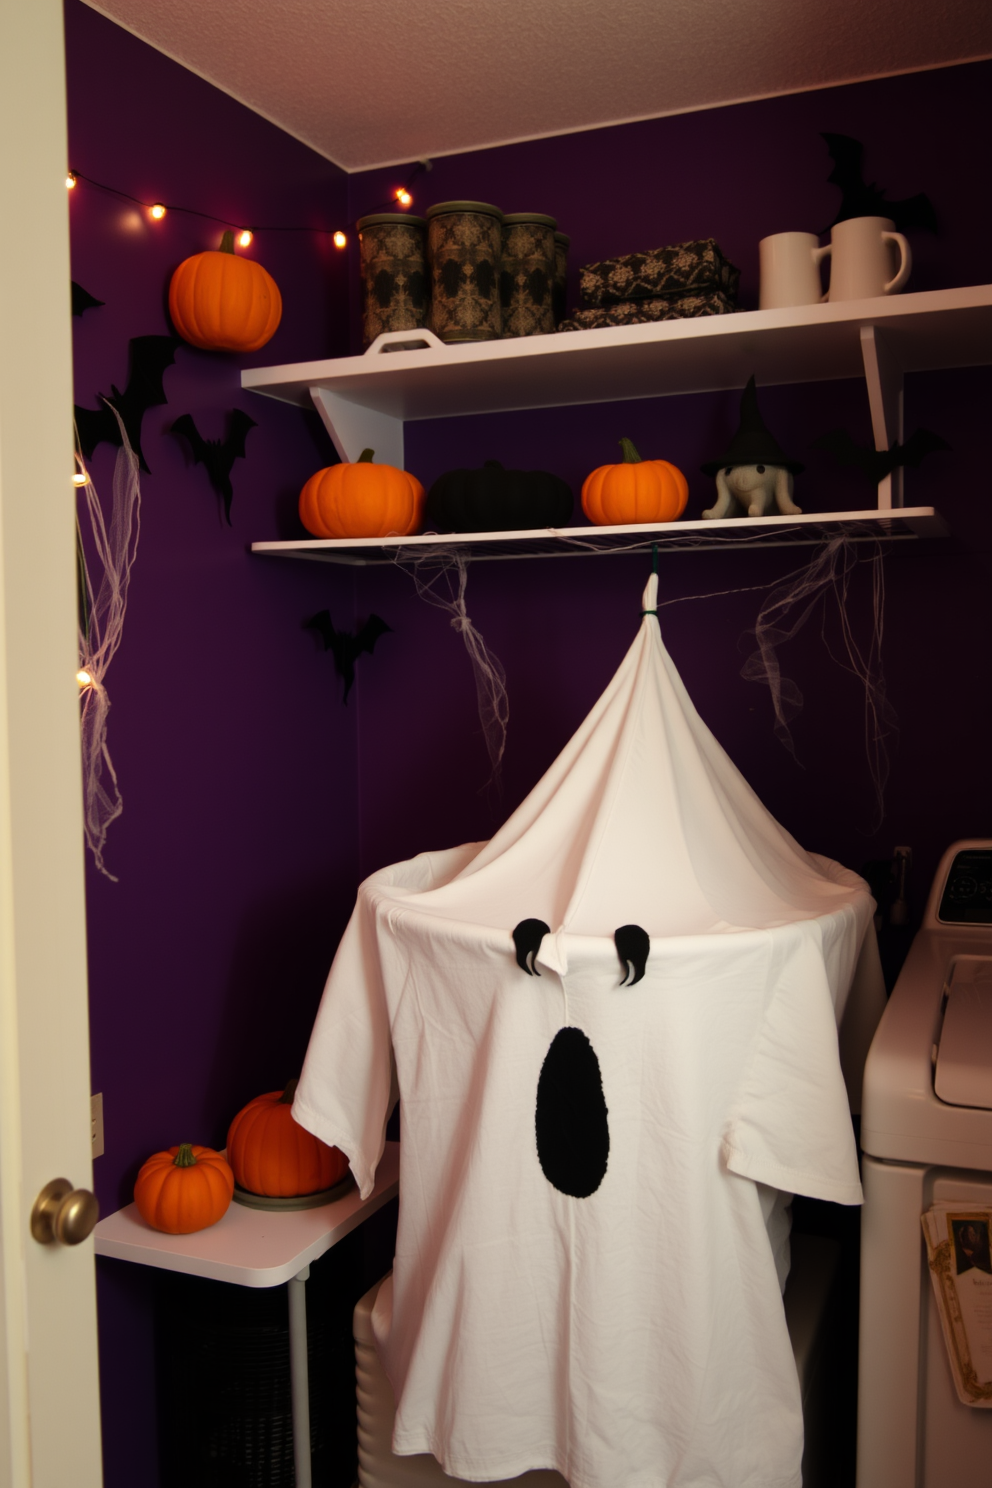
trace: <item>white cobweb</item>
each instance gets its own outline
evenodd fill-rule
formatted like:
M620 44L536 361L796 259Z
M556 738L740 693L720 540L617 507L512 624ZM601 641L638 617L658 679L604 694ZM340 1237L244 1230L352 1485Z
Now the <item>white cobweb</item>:
M123 811L123 801L107 741L110 704L105 678L122 639L129 583L139 541L141 500L138 457L131 448L119 414L114 409L123 442L116 459L109 526L96 489L80 456L79 465L86 473L86 483L81 487L77 515L80 592L79 659L81 690L81 733L85 839L98 870L112 881L118 881L105 865L104 854L108 829Z
M745 679L768 686L774 715L773 732L799 763L790 724L803 708L803 695L795 680L783 674L779 649L795 638L817 608L821 615L821 635L830 657L859 681L863 693L865 753L875 803L871 831L877 830L884 816L884 796L889 768L887 741L897 722L887 699L881 653L884 628L884 540L857 540L845 531L825 538L807 562L781 579L659 600L658 611L672 605L745 593L765 593L754 627L756 647L740 672ZM426 551L399 547L391 550L393 562L410 573L419 597L449 613L451 626L461 634L473 669L480 724L490 762L489 785L499 786L510 715L505 670L474 624L465 605L471 548L441 541ZM856 635L850 619L851 582L858 568L869 565L872 595L870 631L862 643ZM598 542L594 531L579 537L558 538L576 555L601 552L654 553L656 567L658 544L651 536L619 544ZM831 643L826 628L827 607L832 599L842 640L839 653ZM518 547L515 557L546 556L547 547L538 543L532 555ZM746 539L734 536L734 549L746 545ZM710 534L699 546L714 547ZM755 545L764 535L755 532Z
M479 720L490 763L491 774L487 783L499 787L509 721L509 704L504 667L490 650L468 613L465 600L468 579L469 559L463 549L452 547L432 552L430 556L417 556L412 562L408 557L402 565L409 568L419 597L449 614L451 627L461 635L472 666L475 683Z
M796 636L819 605L821 612L821 636L832 659L857 679L863 691L865 752L875 800L875 811L870 830L877 831L884 818L884 798L889 770L887 739L897 726L895 714L888 702L881 656L884 631L884 568L882 548L878 543L871 557L872 619L866 644L859 643L851 623L851 580L859 561L852 542L840 534L819 548L806 566L775 585L761 606L754 630L757 648L747 659L740 673L745 679L769 686L775 719L773 732L786 749L799 761L789 724L803 707L803 696L796 682L782 673L778 649ZM841 639L839 655L831 644L826 627L826 599L834 600Z

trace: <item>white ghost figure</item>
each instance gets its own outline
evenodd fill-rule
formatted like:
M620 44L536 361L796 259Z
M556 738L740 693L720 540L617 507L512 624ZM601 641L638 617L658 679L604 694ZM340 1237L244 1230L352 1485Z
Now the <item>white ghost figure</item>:
M702 514L705 519L719 519L737 516L742 508L748 517L761 517L778 512L786 517L800 514L802 509L793 502L793 476L803 471L803 466L787 456L765 424L758 406L755 378L752 374L742 394L738 430L721 457L702 466L703 473L716 478L717 502Z
M778 512L788 516L800 514L802 509L793 502L793 475L786 467L762 463L721 467L716 476L717 500L713 507L703 511L702 518L713 519L730 517L736 514L739 503L750 517L760 517Z
M392 1450L401 1455L432 1453L451 1476L477 1482L509 1480L530 1469L557 1469L573 1488L700 1488L700 1484L800 1488L803 1435L799 1384L785 1320L770 1217L777 1192L857 1205L862 1195L837 1029L845 1008L860 1009L862 1042L854 1083L884 1001L867 884L837 864L805 850L771 817L697 713L661 640L655 575L649 580L636 637L613 679L556 761L493 838L384 867L365 881L327 982L293 1105L294 1120L346 1153L363 1197L371 1192L397 1090L401 1101L399 1224L392 1280L381 1288L371 1317L377 1348L397 1398ZM850 993L858 964L861 982L873 972L869 996Z

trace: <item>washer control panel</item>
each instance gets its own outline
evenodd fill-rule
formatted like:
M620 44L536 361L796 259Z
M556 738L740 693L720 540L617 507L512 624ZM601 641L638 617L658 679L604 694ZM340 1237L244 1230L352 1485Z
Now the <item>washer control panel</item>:
M992 925L992 848L961 849L954 857L947 875L940 901L937 917L940 923L966 925Z

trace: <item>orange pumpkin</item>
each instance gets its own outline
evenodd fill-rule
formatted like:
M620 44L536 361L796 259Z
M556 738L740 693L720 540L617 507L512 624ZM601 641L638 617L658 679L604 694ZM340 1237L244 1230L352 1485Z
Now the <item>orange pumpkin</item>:
M227 1153L238 1185L249 1192L270 1197L293 1197L326 1190L342 1179L348 1170L348 1160L339 1149L327 1145L298 1124L292 1117L292 1103L297 1082L294 1078L283 1092L275 1091L256 1097L236 1115L230 1126L227 1139Z
M642 460L631 441L625 438L620 440L624 458L622 463L602 466L593 471L583 484L581 500L583 511L597 525L644 524L674 521L684 512L688 496L688 484L683 472L665 460Z
M299 507L301 521L308 531L320 538L369 538L412 534L421 525L425 500L425 489L412 474L387 464L373 465L373 450L365 449L355 464L343 463L325 468L310 478L301 491Z
M215 1150L199 1145L184 1144L152 1155L140 1168L134 1191L135 1203L144 1220L155 1229L172 1234L187 1234L209 1227L225 1214L231 1202L234 1188L234 1173L222 1155Z
M169 291L169 312L177 333L189 343L202 349L241 352L255 351L266 344L278 328L282 313L281 295L275 281L259 263L235 256L232 232L224 232L220 250L203 252L186 259L173 273Z

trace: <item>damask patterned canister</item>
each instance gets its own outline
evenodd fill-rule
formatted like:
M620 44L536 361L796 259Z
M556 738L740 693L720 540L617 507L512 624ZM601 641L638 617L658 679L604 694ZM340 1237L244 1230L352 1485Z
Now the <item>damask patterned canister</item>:
M570 236L557 231L554 236L555 248L555 273L552 299L553 303L554 324L556 328L566 316L567 293L568 254L570 243Z
M511 337L550 333L554 330L553 302L552 297L555 273L555 218L533 213L508 214L503 218L500 284L503 336Z
M358 221L363 293L363 317L364 343L366 347L380 334L387 331L414 329L426 326L428 311L428 284L425 249L426 219L408 214L391 213L365 216Z
M428 209L428 258L431 275L431 304L430 327L441 340L448 343L482 341L499 338L501 331L499 289L502 213L497 207L480 202L454 201L437 204Z

